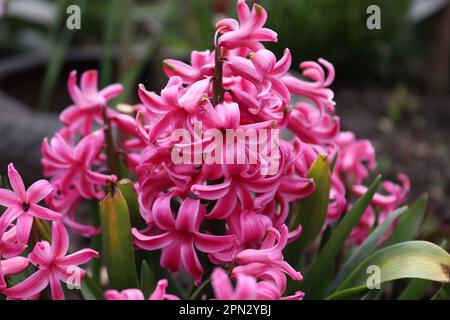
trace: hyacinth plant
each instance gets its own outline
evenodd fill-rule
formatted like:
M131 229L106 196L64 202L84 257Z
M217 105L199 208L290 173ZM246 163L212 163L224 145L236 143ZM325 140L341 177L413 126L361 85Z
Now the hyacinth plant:
M75 71L69 75L67 87L73 103L59 115L64 128L42 142L42 164L47 180L39 180L26 189L19 172L10 163L0 189L0 296L9 299L59 299L70 298L123 300L188 299L326 299L391 297L398 298L445 297L449 280L450 256L440 245L414 239L426 208L426 196L421 197L410 207L404 206L410 188L408 176L400 174L397 181L383 181L379 175L370 185L368 180L376 168L375 152L371 142L357 138L354 133L341 131L331 87L334 77L333 65L324 59L300 63L301 77L291 73L291 56L288 48L279 59L262 44L277 41L277 34L264 26L268 13L257 3L251 7L243 0L239 0L237 6L238 20L227 18L217 22L213 51L192 51L190 64L168 58L162 64L169 81L159 95L140 84L136 89L141 102L133 106L115 105L111 102L123 91L120 84L97 88L97 70L84 71L79 79ZM69 241L69 232L81 236L82 241ZM406 279L399 287L393 280ZM80 242L90 247L79 251Z

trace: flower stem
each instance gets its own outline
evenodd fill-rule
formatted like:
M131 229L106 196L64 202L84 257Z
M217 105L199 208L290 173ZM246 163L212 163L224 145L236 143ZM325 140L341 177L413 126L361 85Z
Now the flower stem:
M104 131L105 135L106 149L108 165L110 170L114 174L120 179L120 162L116 150L112 133L111 125L110 120L107 116L106 111L107 105L103 109L103 118L105 127Z
M213 104L214 106L222 102L223 102L224 98L223 79L223 63L221 55L221 47L217 46L216 45L215 52L215 65L213 81Z

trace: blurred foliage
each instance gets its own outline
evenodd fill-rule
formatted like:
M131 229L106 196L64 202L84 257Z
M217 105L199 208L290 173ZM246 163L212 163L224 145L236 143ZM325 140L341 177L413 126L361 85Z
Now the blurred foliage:
M289 0L282 1L274 0L264 0L263 3L269 11L269 26L277 31L279 35L279 41L274 47L280 54L287 46L291 49L294 58L293 63L297 64L302 61L323 57L335 64L338 76L338 81L352 81L356 77L360 79L372 78L377 81L389 81L391 76L404 64L397 64L409 54L407 43L409 39L406 24L406 16L411 0L405 0ZM366 26L366 21L369 16L366 12L367 6L376 4L381 8L381 30L369 30ZM339 79L345 76L347 79Z
M236 0L103 0L87 1L82 12L82 29L75 32L68 31L60 18L67 1L63 0L8 0L7 8L22 2L28 2L28 13L8 14L0 20L0 56L32 50L37 50L48 55L50 60L61 59L68 47L101 47L100 62L102 84L115 80L125 81L128 87L141 76L145 67L153 66L157 71L163 56L188 60L190 51L211 49L214 32L214 22L225 16L236 17ZM424 41L428 33L427 22L414 26L406 19L412 0L247 0L249 4L257 2L266 8L269 14L267 26L277 31L280 42L267 45L280 57L285 48L291 48L294 67L304 60L315 60L320 57L332 61L336 68L338 84L370 84L391 86L408 81L414 84L420 65L418 59L426 57L423 52L426 47ZM366 26L368 6L376 4L381 8L381 30L369 30ZM47 79L56 78L57 68L53 62L53 69L47 72ZM41 106L46 104L46 92L41 99ZM69 4L80 4L83 0L72 0ZM49 89L52 81L46 80ZM41 16L37 17L37 12L41 12Z

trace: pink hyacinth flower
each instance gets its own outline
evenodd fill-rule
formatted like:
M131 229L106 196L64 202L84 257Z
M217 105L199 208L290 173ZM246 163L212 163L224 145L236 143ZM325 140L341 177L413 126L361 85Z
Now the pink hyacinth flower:
M223 19L216 23L216 29L222 34L218 41L218 45L230 49L245 47L255 51L264 47L260 42L277 42L277 34L271 30L263 27L267 19L267 14L266 10L257 4L254 4L251 11L245 0L239 0L237 6L239 22L234 19Z
M171 59L167 59L163 61L163 67L165 72L168 77L177 76L181 77L184 83L190 84L197 81L209 76L212 76L214 72L214 67L215 63L214 58L214 53L212 53L208 50L204 51L192 51L191 56L191 66L185 63L180 61Z
M153 208L153 215L154 221L157 227L164 231L162 234L151 236L144 235L135 229L132 230L135 240L135 244L140 248L147 250L154 250L162 248L161 262L161 266L166 267L171 272L176 272L180 270L182 263L188 272L192 274L196 283L199 283L203 274L203 268L197 256L195 248L206 253L215 253L229 248L233 243L235 236L231 235L225 236L217 236L208 234L204 234L199 232L200 225L204 218L206 210L199 200L185 199L182 204L175 219L170 206L172 195L170 193L159 197L154 203Z
M255 85L258 90L257 98L262 99L268 99L270 93L275 93L286 105L290 100L290 93L287 87L280 79L289 70L291 63L291 56L290 51L286 49L282 58L277 63L275 55L270 50L263 49L250 54L250 60L239 56L230 57L228 65L231 70L236 74L246 79Z
M255 300L257 297L257 282L255 278L247 275L241 274L237 274L237 284L234 290L229 278L224 270L220 268L216 268L213 272L211 276L211 282L216 299L223 300Z
M354 184L361 184L364 179L368 177L370 171L374 170L376 167L376 160L375 151L370 141L366 140L357 140L353 132L341 132L338 136L336 140L339 147L338 157L335 168L336 172L343 174Z
M89 249L84 249L69 255L66 255L69 248L69 238L66 230L62 223L54 221L52 225L52 241L51 245L46 241L38 242L28 257L31 263L37 267L38 271L23 281L16 285L3 291L9 298L16 299L27 299L39 293L50 284L53 300L64 300L64 293L60 281L74 285L80 285L83 278L86 272L78 267L78 265L87 263L93 258L99 256L97 251ZM79 283L71 283L71 281L79 281Z
M183 79L177 76L172 76L169 80L166 86L161 92L161 96L151 92L147 91L143 85L139 85L138 94L143 104L153 113L160 117L159 121L151 128L148 138L150 142L160 138L164 137L170 133L172 129L182 128L186 126L186 121L195 115L199 108L199 102L209 94L212 79L208 77L192 83L188 88L183 88Z
M100 198L104 195L100 187L105 185L108 180L116 181L116 177L112 175L106 175L92 170L92 167L96 160L101 150L104 140L104 135L102 129L86 136L75 146L65 138L63 134L57 133L50 141L45 137L41 148L43 156L42 163L45 175L52 177L51 182L63 193L67 193L70 186L75 186L80 195L85 199Z
M120 291L114 290L109 290L105 292L105 298L108 300L145 300L144 295L141 290L137 289L128 289ZM167 294L166 290L168 286L168 282L167 279L163 279L158 282L154 291L150 296L148 300L179 300L179 297L171 294Z
M67 87L74 104L63 111L60 116L60 121L71 128L81 128L84 136L89 133L94 122L102 123L102 111L104 107L106 107L108 101L116 97L122 92L123 88L121 84L112 84L99 91L97 86L98 78L98 72L95 70L90 70L83 72L80 82L80 88L77 84L77 71L72 71L68 79Z
M236 255L236 261L239 266L235 267L233 270L233 275L236 275L240 273L257 276L261 273L264 273L267 269L274 268L287 274L297 281L302 280L302 275L290 266L287 262L283 260L283 256L282 251L286 246L288 238L288 230L286 225L282 225L281 232L273 228L269 228L266 238L260 249L247 249L240 252Z
M34 217L46 220L57 220L62 218L61 214L49 209L43 207L37 204L53 191L53 188L47 180L40 180L34 183L26 190L22 178L14 167L11 162L8 166L8 175L13 191L6 189L0 189L0 205L8 208L0 218L0 230L5 230L5 227L17 219L16 226L17 237L20 243L27 244L32 226Z

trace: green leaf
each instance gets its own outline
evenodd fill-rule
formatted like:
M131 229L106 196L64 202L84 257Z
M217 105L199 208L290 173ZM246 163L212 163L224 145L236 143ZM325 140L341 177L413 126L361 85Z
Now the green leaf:
M87 274L86 274L84 278L82 283L81 290L80 290L82 295L85 300L104 300L104 296L102 291L92 278Z
M314 299L318 299L322 297L325 290L328 286L331 280L335 259L345 242L347 238L360 219L370 202L376 192L381 181L381 176L378 176L374 182L367 191L353 206L351 210L347 212L322 250L312 264L310 268L306 273L304 279L300 284L291 282L290 292L296 291L297 287L301 288L306 293L305 298Z
M406 214L401 217L396 227L393 231L391 235L385 242L382 247L386 247L394 244L406 241L413 240L419 229L423 220L427 205L428 197L425 193L417 199L412 206L410 206Z
M130 218L126 201L117 185L112 185L111 190L100 203L100 217L102 229L103 249L103 254L107 269L111 287L118 290L130 288L135 288L139 287L131 230Z
M123 195L126 200L130 215L131 223L132 226L138 228L138 229L145 228L146 224L140 213L138 198L136 191L133 184L131 180L127 179L121 179L117 184Z
M154 289L156 284L155 276L153 272L150 268L146 260L143 260L142 264L141 265L141 276L140 287L146 298Z
M442 285L442 286L436 293L432 298L432 300L450 300L450 284L447 283L447 284Z
M328 158L326 154L321 154L316 159L309 170L308 177L314 179L315 187L315 191L307 197L301 200L299 209L293 218L290 224L291 231L301 225L303 229L303 231L300 237L289 245L286 255L292 264L296 264L299 258L299 253L301 254L309 244L313 242L319 234L322 229L326 216L328 207L330 187L330 171L328 162Z
M368 258L356 268L342 284L335 293L327 299L342 299L350 296L358 292L368 290L368 282L375 287L379 284L399 279L408 278L417 278L446 283L450 282L449 271L450 273L450 255L442 248L432 243L424 241L410 241L394 245L380 250ZM375 266L379 268L379 280L375 276L376 274L368 273L371 266Z
M330 293L334 291L351 272L358 265L374 252L375 249L379 240L388 230L388 229L395 220L397 218L401 215L407 211L407 207L403 207L396 210L389 215L383 223L376 228L359 247L355 249L353 253L343 266L340 269L339 273L338 273L328 291Z
M431 281L422 279L412 279L409 283L407 287L403 290L401 294L399 295L398 300L417 300L422 299L425 295L428 289L431 287L432 283Z

